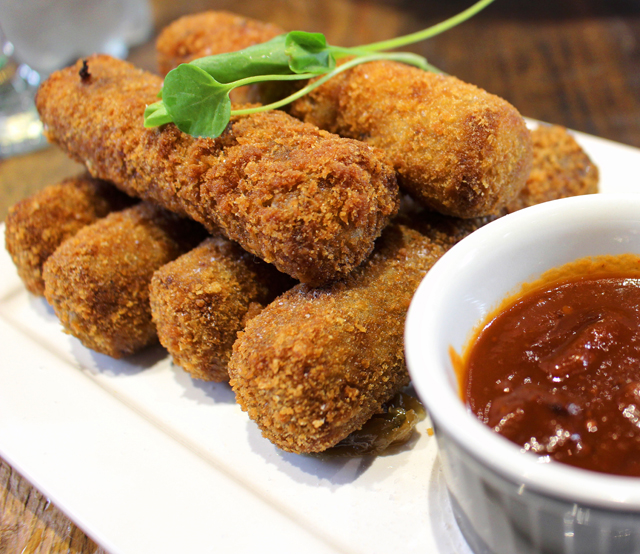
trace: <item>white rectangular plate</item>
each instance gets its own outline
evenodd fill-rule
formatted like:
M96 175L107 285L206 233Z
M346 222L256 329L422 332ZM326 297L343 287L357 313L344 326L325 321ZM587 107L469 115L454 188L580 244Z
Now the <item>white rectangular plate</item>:
M415 439L397 452L379 457L327 460L284 453L269 443L236 404L229 385L197 382L172 364L160 347L120 362L85 349L76 339L64 334L47 302L26 293L4 248L0 254L0 342L3 358L0 370L0 454L111 554L160 554L222 552L388 553L399 549L404 553L470 554L453 520L437 457L435 438L428 435L429 420L420 423ZM640 150L576 132L578 140L600 168L602 193L640 191Z

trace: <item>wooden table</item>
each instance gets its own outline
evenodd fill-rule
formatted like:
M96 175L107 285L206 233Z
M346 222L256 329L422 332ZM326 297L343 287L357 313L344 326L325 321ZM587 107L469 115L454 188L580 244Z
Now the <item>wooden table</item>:
M497 0L491 7L460 27L410 49L425 56L438 68L508 99L524 115L640 147L640 4L631 0L537 0ZM467 7L472 1L400 0L359 1L345 0L195 0L185 3L153 0L156 30L183 14L209 9L223 9L275 23L286 29L300 29L324 32L331 43L348 46L381 40L415 31L442 20ZM0 460L0 553L104 553L101 549L7 463ZM4 219L9 206L19 199L63 177L75 174L81 168L55 148L51 147L34 153L0 161L0 219ZM153 71L155 63L154 44L150 42L131 51L130 59L139 66Z

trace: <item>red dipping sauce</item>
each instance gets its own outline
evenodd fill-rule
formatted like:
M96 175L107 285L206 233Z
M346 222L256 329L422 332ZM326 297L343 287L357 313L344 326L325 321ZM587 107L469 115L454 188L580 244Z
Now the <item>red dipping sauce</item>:
M581 260L545 274L540 280L525 286L521 292L506 300L486 321L466 352L462 361L461 388L464 399L477 417L497 432L531 452L574 466L611 474L640 476L640 257L626 255Z

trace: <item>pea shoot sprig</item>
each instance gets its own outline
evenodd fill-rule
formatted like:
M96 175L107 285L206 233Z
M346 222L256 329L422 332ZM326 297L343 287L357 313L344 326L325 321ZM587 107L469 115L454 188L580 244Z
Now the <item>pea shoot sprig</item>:
M376 60L392 60L402 62L429 71L438 71L423 57L412 53L387 51L433 37L465 21L489 5L494 0L480 0L463 12L436 25L409 35L353 48L328 45L323 34L294 31L276 37L268 42L252 46L240 51L204 57L178 66L167 74L157 102L147 106L144 115L144 127L154 127L172 122L182 131L196 137L217 137L224 131L232 115L242 115L279 108L305 95L336 75L357 65ZM229 94L234 88L266 81L308 80L319 77L291 95L274 103L232 111ZM337 60L347 57L351 59L337 66Z

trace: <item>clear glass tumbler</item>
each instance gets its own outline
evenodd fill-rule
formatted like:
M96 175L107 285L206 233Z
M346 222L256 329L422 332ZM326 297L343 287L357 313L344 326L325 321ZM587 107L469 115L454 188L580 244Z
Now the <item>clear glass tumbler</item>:
M45 144L40 123L33 102L39 82L53 71L74 62L80 57L99 52L122 58L127 55L129 47L142 42L150 36L152 29L152 18L148 0L0 0L0 158L29 151Z

